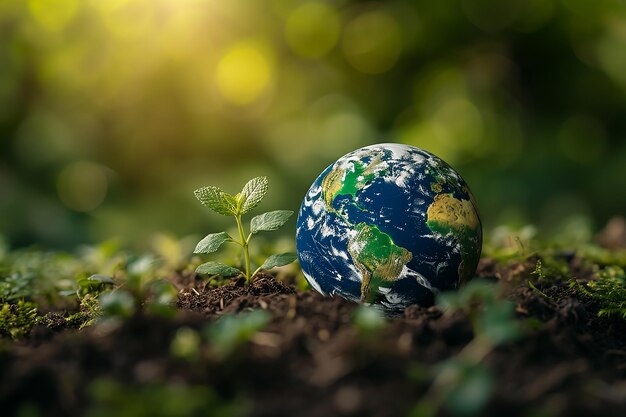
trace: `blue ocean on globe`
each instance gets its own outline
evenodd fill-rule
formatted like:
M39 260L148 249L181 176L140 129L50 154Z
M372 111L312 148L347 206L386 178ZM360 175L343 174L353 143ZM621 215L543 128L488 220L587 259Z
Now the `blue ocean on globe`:
M296 242L299 261L308 283L317 291L325 295L337 295L353 301L372 304L392 310L401 310L412 304L427 306L433 304L435 295L441 291L456 289L474 275L482 248L482 227L474 198L466 183L455 170L438 157L419 148L400 144L379 144L361 148L342 157L325 169L311 186L302 203L297 222Z

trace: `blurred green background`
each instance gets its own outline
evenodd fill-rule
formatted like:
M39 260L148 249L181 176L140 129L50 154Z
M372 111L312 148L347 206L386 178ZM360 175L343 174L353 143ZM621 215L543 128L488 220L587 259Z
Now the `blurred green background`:
M252 176L268 175L271 189L261 209L296 209L313 180L328 164L349 151L368 144L393 141L419 146L440 156L460 171L477 197L485 226L535 224L548 233L568 222L593 230L602 226L611 215L626 213L626 3L621 0L478 0L361 2L357 1L231 0L7 0L0 2L0 231L13 246L32 245L65 248L118 236L130 245L145 246L158 230L181 236L219 231L228 220L208 213L193 197L192 190L211 183L234 193Z

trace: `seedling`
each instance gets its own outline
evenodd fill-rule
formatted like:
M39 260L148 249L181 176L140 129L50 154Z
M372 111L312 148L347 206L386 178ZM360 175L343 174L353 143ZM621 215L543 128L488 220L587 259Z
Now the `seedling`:
M293 211L285 210L270 211L256 216L251 219L249 232L246 236L242 221L242 216L248 213L259 204L266 194L268 189L268 181L266 177L258 177L251 180L243 187L242 191L233 196L215 186L209 186L198 189L194 193L197 199L204 205L218 214L235 218L239 237L238 241L225 232L213 233L208 235L198 243L194 251L197 254L207 254L215 252L226 242L232 242L241 246L243 252L245 271L218 262L212 261L199 265L195 272L201 274L228 276L244 275L246 283L250 283L254 276L261 270L267 270L277 267L286 265L296 260L296 255L292 253L285 253L272 255L266 259L262 265L252 272L250 263L249 246L252 236L261 231L275 231L284 225L293 213Z

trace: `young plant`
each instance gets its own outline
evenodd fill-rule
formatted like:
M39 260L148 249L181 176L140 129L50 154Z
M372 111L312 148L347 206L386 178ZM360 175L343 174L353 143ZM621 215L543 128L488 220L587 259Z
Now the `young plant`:
M272 255L266 259L262 265L252 272L250 263L249 246L252 236L261 231L273 231L282 227L293 213L293 211L285 210L272 211L258 215L252 218L250 224L250 231L246 235L242 221L242 216L248 213L259 204L266 194L268 189L268 181L266 177L258 177L249 181L243 188L241 192L233 196L214 186L203 187L194 192L197 199L204 205L215 212L225 216L234 217L238 231L238 239L234 239L225 232L213 233L208 235L198 243L194 251L197 254L208 254L217 251L224 242L232 242L241 246L243 252L245 272L219 262L211 261L198 266L195 272L202 274L228 276L243 275L249 284L258 271L286 265L296 260L296 255L292 253L285 253Z

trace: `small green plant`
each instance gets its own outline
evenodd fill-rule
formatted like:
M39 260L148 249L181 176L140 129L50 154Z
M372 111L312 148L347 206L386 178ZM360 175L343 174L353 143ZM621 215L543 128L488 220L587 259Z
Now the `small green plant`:
M232 242L241 246L244 259L244 271L215 261L208 262L198 266L196 272L202 274L228 276L244 275L247 283L251 281L258 271L286 265L296 260L296 255L292 253L286 253L271 255L255 271L251 272L249 248L250 241L253 235L261 231L275 231L284 225L293 213L293 211L285 210L272 211L255 216L251 219L249 234L245 232L242 221L242 216L248 213L259 204L266 194L268 189L268 181L266 177L258 177L251 180L243 187L242 191L233 196L215 186L209 186L198 189L194 193L197 199L204 205L218 214L235 218L239 237L237 241L225 232L213 233L208 235L198 243L193 253L208 254L217 251L221 245L227 242Z
M569 285L580 293L594 300L599 306L598 316L618 315L626 320L626 275L623 269L617 266L612 266L604 269L598 274L598 278L585 284L581 284L572 279Z
M534 271L530 274L535 277L536 284L544 285L552 285L564 280L567 281L569 272L567 264L552 257L547 256L537 260Z

